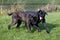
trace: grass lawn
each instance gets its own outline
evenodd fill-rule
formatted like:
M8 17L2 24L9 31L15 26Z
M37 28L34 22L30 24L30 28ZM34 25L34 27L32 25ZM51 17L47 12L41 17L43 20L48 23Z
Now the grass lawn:
M35 29L33 33L28 33L28 31L25 27L24 23L21 24L20 29L16 29L16 27L15 29L16 25L10 28L12 29L8 30L7 27L8 25L11 21L11 17L9 16L0 16L0 40L60 40L60 12L54 12L50 13L47 15L46 16L47 27L49 28L50 34L47 34L46 31L40 23L41 31L42 32L39 32L36 30Z

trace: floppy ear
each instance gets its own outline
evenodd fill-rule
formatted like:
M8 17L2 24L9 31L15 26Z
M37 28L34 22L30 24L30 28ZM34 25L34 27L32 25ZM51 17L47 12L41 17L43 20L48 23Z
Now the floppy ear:
M43 10L44 14L47 15L48 15L46 11Z
M41 10L40 9L37 13L39 16L42 11L43 10Z
M42 12L42 10L40 10L36 13L38 13Z
M46 12L44 13L47 15L48 15Z
M45 14L46 15L48 15L46 11Z

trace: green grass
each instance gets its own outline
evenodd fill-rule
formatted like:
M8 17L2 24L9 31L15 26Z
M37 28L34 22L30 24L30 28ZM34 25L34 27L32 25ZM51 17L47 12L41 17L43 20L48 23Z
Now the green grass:
M14 26L9 30L7 28L8 25L11 21L11 17L9 16L0 16L0 40L60 40L60 12L53 12L51 13L50 13L47 15L46 16L47 27L49 28L50 34L47 34L45 29L44 29L42 25L40 25L41 29L41 32L37 32L37 30L36 30L32 33L28 33L27 29L25 27L24 23L22 23L20 29L16 29L16 27L15 29L16 25Z

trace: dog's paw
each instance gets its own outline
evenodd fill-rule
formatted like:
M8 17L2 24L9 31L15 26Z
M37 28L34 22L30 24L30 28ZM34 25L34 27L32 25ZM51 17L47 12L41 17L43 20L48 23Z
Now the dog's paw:
M8 28L10 31L10 26L8 24Z
M45 32L49 33L51 32L47 31Z

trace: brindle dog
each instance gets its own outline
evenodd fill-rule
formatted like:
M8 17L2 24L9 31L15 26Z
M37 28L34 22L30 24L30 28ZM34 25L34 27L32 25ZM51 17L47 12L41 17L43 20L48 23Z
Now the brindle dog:
M30 25L31 25L38 29L39 33L40 31L40 29L37 23L37 19L38 21L37 17L38 18L36 13L36 15L32 14L29 12L19 11L15 11L17 12L12 12L11 14L7 13L9 14L7 15L12 15L12 20L11 24L8 25L8 29L12 28L10 27L12 26L16 24L17 24L16 28L18 28L20 25L22 21L24 21L26 26L27 26L29 32L31 32L31 28ZM34 16L33 17L33 15L34 15Z

